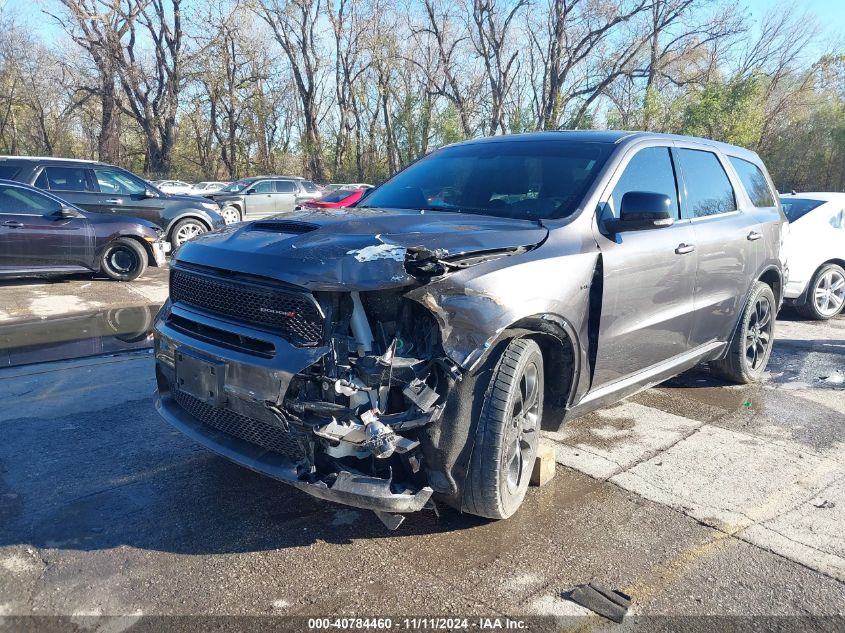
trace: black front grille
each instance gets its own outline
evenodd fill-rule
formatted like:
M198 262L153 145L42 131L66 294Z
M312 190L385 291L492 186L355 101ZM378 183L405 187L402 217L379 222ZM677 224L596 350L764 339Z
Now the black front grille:
M218 430L271 451L283 454L295 459L299 459L305 456L304 451L292 433L268 423L236 413L227 409L211 406L194 397L171 386L171 394L175 401L189 414L204 424Z
M280 334L295 345L316 345L321 341L323 332L323 318L309 294L270 285L238 280L225 279L214 275L174 267L171 274L170 295L173 302L195 307L207 312L268 329Z

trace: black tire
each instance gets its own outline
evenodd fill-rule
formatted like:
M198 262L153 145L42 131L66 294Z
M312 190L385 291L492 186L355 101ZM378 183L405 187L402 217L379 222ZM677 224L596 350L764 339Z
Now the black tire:
M726 380L739 384L746 384L758 382L762 379L774 344L774 329L776 310L776 301L771 288L765 283L758 281L753 286L738 326L730 342L726 358L710 363L711 369Z
M107 245L102 256L100 266L103 273L113 280L122 281L132 281L143 275L147 268L148 262L148 255L144 247L134 239L123 237L115 240Z
M797 311L806 318L817 320L827 320L842 312L844 306L845 288L842 284L845 280L845 270L840 266L834 263L828 263L821 266L814 274L808 286L805 304L797 307ZM824 297L819 297L817 293L827 291L831 293Z
M170 242L174 250L187 241L203 233L208 232L208 228L204 223L197 219L193 218L186 218L176 223L170 233Z
M463 509L471 514L501 520L510 516L519 508L526 494L537 453L543 406L543 358L538 344L531 339L515 339L508 344L495 368L482 405L463 495Z

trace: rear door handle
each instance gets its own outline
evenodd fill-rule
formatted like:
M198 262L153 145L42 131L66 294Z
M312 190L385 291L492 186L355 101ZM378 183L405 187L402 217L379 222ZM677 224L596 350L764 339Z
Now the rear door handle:
M756 231L752 231L747 235L747 239L750 241L755 241L761 239L763 236L761 232Z
M675 249L675 253L681 255L690 253L695 250L695 246L691 244L686 244L682 243Z
M4 226L11 228L19 228L23 227L23 223L16 221L6 221L5 223L4 221Z
M123 204L123 200L119 198L110 198L112 199L107 199L104 201L108 204Z

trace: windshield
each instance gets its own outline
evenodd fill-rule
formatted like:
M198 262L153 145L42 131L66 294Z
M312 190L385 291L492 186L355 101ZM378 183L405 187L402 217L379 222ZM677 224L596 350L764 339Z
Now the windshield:
M566 217L575 210L614 148L613 144L551 140L505 140L468 144L444 148L415 163L378 188L359 206L454 211L520 219L550 219Z
M786 197L781 197L781 202L786 216L789 222L793 222L802 217L814 209L824 204L824 201L800 198Z
M223 192L239 192L244 189L254 181L250 179L243 179L232 183L222 189Z

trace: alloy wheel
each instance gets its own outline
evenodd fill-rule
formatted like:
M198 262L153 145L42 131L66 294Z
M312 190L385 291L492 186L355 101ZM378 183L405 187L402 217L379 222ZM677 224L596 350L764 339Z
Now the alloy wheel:
M233 224L239 222L241 218L239 212L233 207L229 206L223 208L220 212L225 221L227 225Z
M180 246L191 239L205 232L205 228L194 222L190 222L182 225L176 233L175 238L176 246Z
M817 310L823 317L829 317L838 313L842 308L845 303L845 276L835 268L830 268L820 276L813 290L813 299Z
M539 392L539 373L536 364L530 363L525 369L519 381L519 391L515 399L511 416L511 422L505 461L506 484L509 492L515 493L526 478L531 476L529 469L533 467L532 455L536 450L538 439L538 425L540 401Z
M772 316L772 306L767 296L759 296L755 302L754 308L749 319L746 335L745 355L749 367L755 371L761 368L767 360L769 348L771 346L774 323Z

